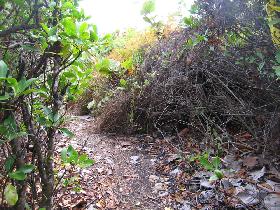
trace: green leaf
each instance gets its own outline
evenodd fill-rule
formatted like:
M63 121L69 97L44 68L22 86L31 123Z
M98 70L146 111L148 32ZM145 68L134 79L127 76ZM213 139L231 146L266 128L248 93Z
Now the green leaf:
M24 78L23 78L18 82L18 86L17 95L18 95L25 91L33 82L37 80L38 79L32 78L28 80L27 80Z
M63 148L61 151L61 158L63 162L67 162L67 148Z
M0 101L7 100L10 98L9 95L5 94L7 95L1 96L0 97Z
M73 4L70 2L69 1L65 2L62 6L62 7L64 10L69 9L74 9L75 8Z
M133 67L133 61L131 56L130 58L121 63L121 66L126 69L129 70L127 69L132 69Z
M104 75L109 75L111 73L110 66L110 60L108 59L104 59L102 60L98 63L95 65L96 69L101 73L106 74Z
M155 0L146 0L143 5L142 7L141 14L142 15L146 15L151 13L155 11Z
M18 88L18 83L16 79L14 78L7 78L6 81L8 82L8 86L12 88L15 96L16 95L17 95L19 87Z
M8 174L9 177L15 180L16 180L20 181L25 180L26 176L26 174L22 171L18 171L20 170L13 172L12 172Z
M213 165L215 169L219 169L221 162L220 158L216 156L217 157L214 157L212 161L212 165Z
M14 156L10 156L5 160L4 167L6 171L6 172L10 172L13 168L14 167L15 157Z
M68 17L62 20L62 24L64 27L65 33L70 36L76 36L76 24L74 20L72 18Z
M67 78L76 78L76 75L74 73L70 72L64 72L63 75Z
M94 164L94 160L87 158L89 157L85 154L84 154L80 156L78 162L78 166L82 168L86 168L92 166Z
M199 157L200 164L205 168L205 169L210 171L214 169L212 164L210 163L208 159L209 157L209 156L207 153L205 154L204 155Z
M66 148L62 149L61 154L61 158L63 162L68 163L72 163L76 164L77 163L79 159L78 160L79 156L78 153L70 144L66 150Z
M79 29L79 33L82 34L88 30L88 23L87 22L83 22L80 26Z
M273 68L275 71L276 76L279 77L280 77L280 66L274 66Z
M90 41L94 42L98 40L98 36L96 32L92 31L90 31Z
M31 173L35 168L35 166L31 164L27 164L25 165L18 170L26 174L27 173Z
M49 33L50 30L49 29L47 25L43 23L40 23L41 26L43 30L47 33Z
M275 57L277 62L280 64L280 51L277 51Z
M57 34L58 28L59 27L55 26L51 28L49 28L49 32L48 33L49 37L57 37L58 40L58 38Z
M280 18L276 18L268 22L269 25L272 26L277 24L280 23Z
M78 155L79 156L77 151L70 145L69 144L67 151L68 157L69 157L68 159L70 163L77 163L78 159Z
M215 176L219 179L222 179L224 176L223 172L220 170L216 169L214 172Z
M127 81L123 79L120 79L120 84L123 88L124 87L127 85Z
M15 205L18 199L18 195L17 192L16 187L10 184L8 184L5 189L4 192L4 197L8 204L8 205L13 206Z
M0 60L0 78L6 78L7 76L8 68L6 64L3 60Z
M70 138L72 138L76 135L75 134L71 132L71 131L66 128L60 128L59 130L66 136Z

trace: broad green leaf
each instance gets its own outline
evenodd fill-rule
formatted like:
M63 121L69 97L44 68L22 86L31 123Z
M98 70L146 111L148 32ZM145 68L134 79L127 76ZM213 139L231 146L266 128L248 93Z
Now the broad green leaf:
M18 91L17 93L18 95L26 90L33 82L37 80L38 79L32 78L28 80L27 80L24 78L22 78L18 83L18 88L17 92Z
M31 173L35 168L35 166L31 164L27 164L25 165L18 170L26 174L27 173Z
M79 38L85 41L86 40L90 39L90 34L88 30L88 23L84 22L79 26Z
M49 29L47 25L43 23L40 23L41 26L43 30L47 33L49 33L50 30Z
M27 90L26 90L20 93L19 95L29 95L31 93L39 93L39 90L33 89L29 89Z
M53 115L52 112L53 111L49 108L45 106L43 108L44 114L48 117L50 117L50 115L52 119L52 115Z
M26 176L26 174L22 171L18 171L20 170L13 172L12 172L8 174L9 177L15 180L16 180L20 181L25 180Z
M12 88L15 96L16 95L17 95L19 87L18 84L17 80L14 78L8 78L6 79L8 83L8 86Z
M5 134L7 131L7 127L5 125L1 125L0 123L0 134L5 135Z
M6 78L7 76L8 68L6 64L3 60L0 60L0 78Z
M16 123L15 119L11 116L7 117L4 121L4 127L5 125L8 129L9 128L10 131L16 131L17 126Z
M68 17L62 20L62 24L64 27L65 33L70 36L76 36L76 24L74 20L72 18Z
M76 135L75 134L71 132L71 131L66 128L60 128L59 130L66 136L70 138L72 138Z
M70 2L68 1L64 3L63 2L62 9L66 10L67 9L74 9L75 8L74 5Z
M143 5L142 7L141 14L142 15L146 15L151 13L155 11L155 0L146 0Z
M90 41L94 42L97 41L98 41L98 36L96 32L92 31L90 31Z
M61 158L63 162L68 163L72 163L76 164L77 163L79 159L78 160L79 156L78 153L70 144L67 149L65 147L61 152Z
M77 151L70 145L69 146L67 150L67 153L69 158L69 162L76 163L77 163L78 159L78 155L79 156Z
M224 176L223 172L220 170L216 169L214 172L215 176L219 179L222 179Z
M74 73L70 72L64 72L63 75L67 78L76 78L76 75Z
M61 158L63 162L67 162L67 148L63 148L61 151Z
M87 158L89 157L85 154L84 154L80 156L78 162L78 166L82 168L84 168L92 166L94 164L94 160Z
M80 25L79 29L79 33L82 34L88 30L88 23L84 22Z
M15 160L15 157L13 156L9 156L5 161L4 166L5 170L7 171L5 172L10 172L13 168Z
M57 113L56 112L53 116L52 122L53 122L55 126L59 124L60 120L60 115Z
M200 164L205 168L205 169L210 171L214 169L212 164L209 162L208 158L209 158L207 154L204 155L199 157Z
M4 192L4 197L8 204L8 205L13 206L15 205L18 199L18 195L17 192L16 187L10 184L8 184L5 189Z
M216 156L217 157L214 157L212 161L212 165L213 165L215 169L219 169L221 162L220 158Z
M20 5L18 6L23 6L25 1L26 0L14 0L16 4Z
M3 95L5 96L0 96L0 101L7 100L10 98L9 95Z

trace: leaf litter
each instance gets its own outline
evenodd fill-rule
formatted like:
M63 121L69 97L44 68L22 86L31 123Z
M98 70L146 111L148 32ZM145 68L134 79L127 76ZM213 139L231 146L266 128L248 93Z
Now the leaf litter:
M74 171L69 174L73 179L74 183L79 181L80 185L73 185L61 188L56 197L56 204L59 209L86 210L109 209L177 209L181 210L198 209L268 209L275 210L280 208L280 180L279 171L269 161L265 162L260 155L248 153L247 148L243 154L240 148L238 153L227 151L228 154L221 158L221 170L225 177L214 181L209 181L212 172L199 167L197 161L189 161L190 155L203 152L198 144L186 140L179 150L174 144L175 136L163 139L146 135L128 136L103 135L94 133L94 119L89 116L75 118L68 124L68 128L76 134L75 138L69 140L58 134L59 141L56 146L58 155L62 149L70 144L79 151L86 152L96 163L90 168ZM242 137L246 142L250 141L251 136L246 132Z

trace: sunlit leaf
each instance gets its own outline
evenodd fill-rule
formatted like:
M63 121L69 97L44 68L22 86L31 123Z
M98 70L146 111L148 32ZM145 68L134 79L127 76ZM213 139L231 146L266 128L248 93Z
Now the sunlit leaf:
M17 192L16 187L10 184L8 184L5 189L4 192L4 197L8 204L8 205L13 206L15 205L18 199L18 195Z
M76 24L74 20L72 18L69 17L65 18L63 21L62 19L62 23L64 27L64 29L67 35L72 36L76 36Z

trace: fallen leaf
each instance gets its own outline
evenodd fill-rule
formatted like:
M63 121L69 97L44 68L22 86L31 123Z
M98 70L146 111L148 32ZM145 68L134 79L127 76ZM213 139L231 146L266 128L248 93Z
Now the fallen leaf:
M257 166L258 164L258 157L254 157L250 156L246 158L243 160L243 165L247 167L248 168L253 168Z
M100 200L96 203L97 208L98 207L101 208L105 208L106 206L106 202L102 199Z
M253 180L257 181L263 177L264 176L266 172L266 168L264 166L261 170L255 171L250 173L250 177L251 176Z
M280 195L276 194L271 194L267 195L264 199L264 203L267 209L272 210L279 210L280 204Z

